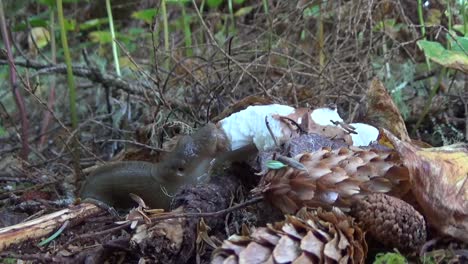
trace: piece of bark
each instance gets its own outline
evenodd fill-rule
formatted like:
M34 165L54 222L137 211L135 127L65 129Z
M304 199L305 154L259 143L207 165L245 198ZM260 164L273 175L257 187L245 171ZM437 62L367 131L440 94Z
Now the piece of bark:
M66 221L70 221L71 226L79 224L88 217L96 215L102 211L101 209L92 204L84 203L82 204L65 209L22 223L6 227L0 229L0 252L10 245L21 243L26 241L40 238L48 235L60 228Z

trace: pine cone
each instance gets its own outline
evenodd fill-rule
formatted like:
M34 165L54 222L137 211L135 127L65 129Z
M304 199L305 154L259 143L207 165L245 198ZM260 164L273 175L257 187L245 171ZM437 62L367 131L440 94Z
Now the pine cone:
M360 226L371 236L376 240L381 242L382 244L391 248L395 247L404 252L411 252L417 250L426 240L426 228L425 221L422 215L409 204L397 198L383 194L372 194L364 198L356 200L352 207L351 213L356 219Z
M409 190L409 174L407 168L402 166L398 157L393 151L375 150L365 150L354 147L332 150L328 147L312 153L306 153L296 156L295 160L302 164L307 170L302 170L296 166L290 166L277 170L269 170L262 179L258 187L252 191L256 193L263 193L266 199L285 213L293 213L303 206L314 207L327 207L336 206L348 211L352 200L360 195L377 192L388 193L401 197Z
M257 229L249 236L241 236L235 235L224 241L221 247L213 251L212 264L225 263L328 263L364 263L367 252L367 247L362 230L354 223L352 218L345 215L336 207L330 212L325 212L320 209L312 212L304 209L298 212L296 216L286 216L285 221Z

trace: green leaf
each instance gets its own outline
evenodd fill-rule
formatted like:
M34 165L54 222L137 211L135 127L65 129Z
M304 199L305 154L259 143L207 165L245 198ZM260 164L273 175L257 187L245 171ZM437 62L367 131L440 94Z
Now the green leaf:
M48 30L46 28L42 27L35 27L31 29L31 30L28 37L28 41L33 42L32 40L34 40L35 43L40 50L42 48L49 44L50 38L50 34Z
M55 7L56 3L56 0L38 0L39 3L45 5L49 7Z
M233 3L236 4L240 5L244 3L246 1L244 0L233 0Z
M136 19L142 20L147 23L150 24L151 24L158 11L156 8L149 8L151 9L146 9L134 12L133 12L131 16Z
M49 243L59 236L65 229L69 224L69 221L66 221L56 232L46 239L41 241L38 245L40 247L47 245Z
M49 23L47 19L39 18L29 18L28 20L30 27L43 27L47 28ZM25 22L21 22L15 25L13 30L17 32L18 31L23 31L27 29L27 23Z
M218 8L223 2L223 0L207 0L207 5L211 8Z
M463 52L466 54L467 51L468 53L468 37L463 37L454 35L454 39L450 37L449 40L451 47L453 51L458 51Z
M453 25L453 29L457 31L466 36L468 33L468 32L465 32L465 28L464 25L460 24L455 24L457 25Z
M274 160L270 160L266 162L266 167L270 169L277 170L285 167L288 166L283 163L279 161Z
M380 253L378 254L377 254L374 262L372 263L375 264L404 264L408 263L405 257L398 253Z
M239 17L249 14L253 9L253 6L245 6L247 7L243 7L237 10L234 14L234 16Z
M88 20L80 24L79 27L80 30L90 30L90 29L99 27L99 26L108 24L108 18L97 18L99 19L94 19Z
M68 20L70 19L65 19L64 22L65 29L68 31L74 31L77 26L76 21L77 20L72 19Z
M171 4L185 4L191 2L191 0L166 0L166 3Z
M425 40L419 40L417 43L418 47L422 49L427 57L433 61L445 67L459 70L465 73L468 73L468 58L467 54L461 51L453 50L447 50L438 42L429 41Z
M312 6L307 8L303 10L303 15L305 18L310 17L318 18L317 17L319 16L320 12L320 6L318 5L314 5Z
M6 136L7 134L6 130L0 125L0 137Z
M100 44L111 43L112 41L112 37L110 32L108 31L93 31L88 34L88 38L89 37L91 42L99 43Z
M388 27L392 28L395 27L396 23L396 21L393 17L393 19L387 19L379 21L376 24L373 28L374 31L377 32L382 31L386 28Z

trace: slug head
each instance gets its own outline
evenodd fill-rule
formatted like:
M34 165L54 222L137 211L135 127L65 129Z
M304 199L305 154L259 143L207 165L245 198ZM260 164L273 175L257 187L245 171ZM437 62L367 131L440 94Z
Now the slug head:
M161 172L160 174L164 180L171 181L177 181L181 180L186 177L191 163L195 162L198 155L197 154L194 144L192 136L185 135L180 138L172 152L168 153L160 163L159 169Z
M164 180L175 182L181 182L185 183L198 182L202 181L208 178L213 159L220 153L230 150L230 146L229 141L223 131L219 129L213 123L208 123L193 134L182 136L178 141L173 151L168 154L160 164L160 166Z

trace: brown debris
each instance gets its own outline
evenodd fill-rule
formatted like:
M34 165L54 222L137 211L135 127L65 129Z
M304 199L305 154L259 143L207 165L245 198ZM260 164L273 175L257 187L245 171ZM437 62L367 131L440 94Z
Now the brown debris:
M248 236L235 235L224 241L221 247L215 250L212 257L212 264L229 263L320 263L326 262L347 263L364 263L367 252L367 247L362 230L356 226L351 218L343 214L339 209L336 208L329 212L322 211L321 209L314 211L300 210L296 216L287 216L284 221L258 228Z
M132 249L143 256L148 260L158 263L186 263L195 256L196 243L197 239L197 225L202 217L190 217L188 218L181 218L164 220L153 225L147 225L139 227L138 232L132 236L133 245ZM240 184L233 175L227 175L222 177L216 177L208 184L182 188L176 195L173 200L171 207L180 209L172 212L194 213L207 212L215 212L229 207L231 202L232 194ZM203 218L206 224L212 228L224 227L224 218L221 214L216 216Z
M55 231L68 221L70 221L72 225L76 225L80 223L90 216L93 216L101 212L101 209L92 204L85 203L65 209L25 222L11 226L0 228L0 251L12 245L40 238L49 234Z

